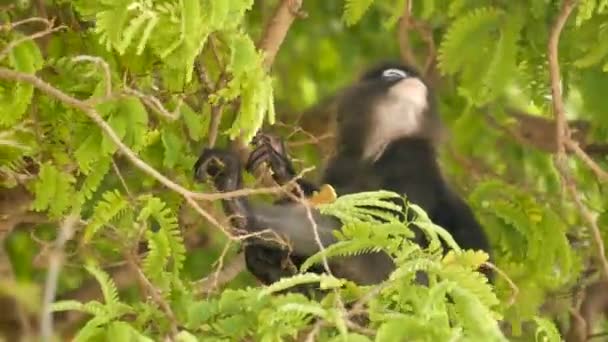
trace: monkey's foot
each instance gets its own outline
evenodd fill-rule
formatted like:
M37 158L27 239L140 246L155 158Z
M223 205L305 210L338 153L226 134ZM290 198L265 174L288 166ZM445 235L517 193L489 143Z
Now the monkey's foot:
M199 157L194 166L195 179L201 182L205 181L209 178L213 179L216 188L220 191L229 191L236 190L239 184L240 178L240 162L238 156L228 151L217 149L205 148Z
M296 175L292 165L288 158L285 146L281 139L268 134L258 133L252 142L257 147L252 151L246 164L246 169L248 172L252 172L260 167L262 164L267 163L273 173L273 178L281 185L293 179Z

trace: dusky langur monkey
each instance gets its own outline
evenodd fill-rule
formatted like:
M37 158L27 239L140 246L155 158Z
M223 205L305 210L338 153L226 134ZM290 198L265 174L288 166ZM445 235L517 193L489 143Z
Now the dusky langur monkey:
M482 228L463 199L447 185L437 162L436 145L441 126L431 89L413 68L395 63L387 63L367 71L360 79L341 94L337 108L337 133L335 151L324 172L321 183L331 185L338 195L367 191L387 190L405 195L407 199L423 208L433 222L448 230L462 248L489 251L489 244ZM289 241L290 251L267 239L253 238L244 245L247 269L265 284L273 283L283 277L295 274L297 270L286 265L291 264L298 268L306 258L319 251L306 208L296 201L283 200L274 204L251 202L245 197L223 200L224 211L235 218L232 224L249 233L269 229ZM378 283L386 279L396 267L386 253L376 252L349 257L329 258L332 274L366 285ZM242 166L237 155L221 149L205 149L194 166L195 176L200 181L212 176L216 189L223 192L236 190L242 187ZM249 157L246 167L250 172L265 163L269 166L277 183L283 184L295 178L296 174L282 142L268 136L258 135L254 141L257 146ZM333 231L342 227L336 218L323 215L313 209L312 213L323 245L328 246L336 242ZM300 178L297 182L304 196L311 196L320 187ZM314 272L324 272L320 265Z

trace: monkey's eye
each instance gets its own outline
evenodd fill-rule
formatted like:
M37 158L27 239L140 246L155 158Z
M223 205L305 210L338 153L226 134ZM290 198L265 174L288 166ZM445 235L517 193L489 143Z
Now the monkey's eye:
M382 74L382 77L390 80L400 79L408 77L407 73L405 71L398 69L393 68L385 70L384 70Z

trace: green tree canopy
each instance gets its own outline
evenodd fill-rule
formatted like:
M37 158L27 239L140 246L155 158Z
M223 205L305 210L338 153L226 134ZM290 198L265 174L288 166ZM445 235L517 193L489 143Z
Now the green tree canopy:
M608 223L608 158L608 58L608 0L451 0L355 0L333 1L270 0L21 0L0 4L0 308L0 336L12 341L20 337L87 340L258 341L304 340L391 341L582 341L607 331L608 266L604 245ZM304 176L314 178L331 151L334 132L335 96L369 66L385 60L400 60L418 68L435 90L440 114L448 130L439 154L443 171L482 223L495 253L491 265L482 251L461 250L454 242L444 257L439 240L452 240L418 208L417 222L431 242L427 249L412 243L410 224L393 217L386 222L375 221L361 205L385 205L398 194L381 191L343 196L318 208L339 217L344 223L340 242L307 260L300 274L263 287L244 269L240 237L230 228L219 201L227 196L193 180L192 168L203 146L223 146L247 154L250 140L261 128L283 137L300 170L316 167ZM375 251L386 250L399 266L387 281L375 286L360 286L334 276L307 272L310 266L331 257ZM262 176L245 175L254 200L274 199L279 191ZM282 290L309 283L327 290L327 296L316 300ZM477 271L481 265L494 268L497 275L492 285ZM416 271L429 273L429 287L415 283Z

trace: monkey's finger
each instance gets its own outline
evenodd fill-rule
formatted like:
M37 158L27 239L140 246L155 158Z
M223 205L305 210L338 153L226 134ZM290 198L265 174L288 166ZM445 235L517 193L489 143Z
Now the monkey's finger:
M259 146L250 155L246 165L246 170L251 173L265 163L270 167L273 177L277 183L284 184L296 176L295 172L288 158L280 152L285 150L282 140L274 138L274 141L267 136ZM281 151L277 151L273 145L278 145Z
M251 143L255 146L257 146L264 143L265 141L269 139L269 135L266 133L260 131L259 130L253 138Z
M278 154L285 158L287 157L287 154L285 145L283 140L277 137L274 137L270 136L267 141L266 143Z
M252 151L248 159L245 167L248 172L251 172L257 169L262 164L269 161L270 155L274 152L265 145L261 145L261 146Z

